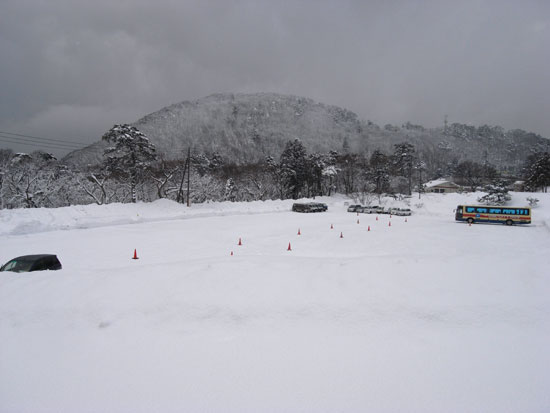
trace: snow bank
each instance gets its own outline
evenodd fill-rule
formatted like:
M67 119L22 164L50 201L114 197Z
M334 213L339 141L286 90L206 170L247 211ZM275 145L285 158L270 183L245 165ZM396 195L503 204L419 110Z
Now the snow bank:
M219 215L246 214L254 214L270 212L288 211L291 207L293 201L259 201L244 203L223 202L196 204L189 207L164 198L150 203L123 204L117 203L102 205L82 205L51 209L47 208L7 210L0 211L0 235L8 235L27 234L59 230L79 229L158 221L205 217Z
M0 210L0 236L9 235L28 234L58 230L79 229L138 223L216 216L268 213L289 211L294 200L274 200L247 202L209 202L201 204L194 204L189 207L166 199L162 199L150 203L124 204L117 203L105 205L82 205L50 209L46 208L7 210ZM379 203L377 198L371 202L387 207L410 207L414 213L447 219L458 204L477 204L477 199L485 193L466 193L464 194L423 194L419 200L418 193L408 198L383 197ZM550 194L511 193L512 197L511 206L527 206L526 196L532 195L539 198L541 204L550 203ZM328 203L329 208L341 208L354 201L342 195L331 197L318 197L314 201ZM533 208L533 219L550 229L550 216L546 215L543 208ZM312 199L302 199L297 202L313 201Z

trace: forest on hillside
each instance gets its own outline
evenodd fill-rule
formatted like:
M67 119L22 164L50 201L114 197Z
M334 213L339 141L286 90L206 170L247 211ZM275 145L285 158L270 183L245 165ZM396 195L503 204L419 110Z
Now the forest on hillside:
M201 203L208 201L245 201L310 197L342 193L365 199L372 195L391 194L410 194L414 191L422 191L424 182L441 177L451 177L467 190L473 191L497 185L503 187L518 179L525 179L527 191L545 190L550 184L550 154L544 151L534 153L528 157L519 175L509 175L488 162L460 161L449 150L447 157L417 148L409 142L394 143L391 151L374 150L370 153L355 153L345 146L341 152L309 153L300 139L288 140L280 157L266 156L263 160L247 163L228 162L220 153L206 153L189 150L189 155L178 159L165 159L145 135L133 125L116 125L103 136L105 147L100 162L82 167L66 164L47 153L39 151L27 154L0 149L0 209L15 208L58 207L80 204L149 201L165 198L181 202Z

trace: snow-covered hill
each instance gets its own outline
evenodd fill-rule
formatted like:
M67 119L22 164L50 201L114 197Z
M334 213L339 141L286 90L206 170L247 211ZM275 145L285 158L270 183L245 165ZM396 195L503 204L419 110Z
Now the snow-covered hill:
M0 273L0 410L4 412L282 412L374 411L379 412L544 412L550 404L550 352L550 277L550 195L536 194L541 204L533 210L532 226L472 225L453 222L455 205L474 201L479 194L429 194L419 199L383 200L384 205L410 205L415 214L406 218L346 213L344 197L323 198L330 205L327 213L303 214L290 212L291 201L204 204L187 207L164 200L149 204L92 206L49 209L0 211L0 262L25 253L56 253L63 264L63 270L22 274ZM513 193L513 205L525 205L525 194ZM135 248L140 259L131 260Z
M488 161L499 167L519 168L525 159L532 151L548 149L550 141L535 134L519 130L505 132L502 128L485 126L477 127L458 124L451 125L446 132L443 128L429 129L408 123L398 126L380 127L359 117L347 109L315 102L308 98L270 93L250 94L216 94L194 101L186 101L169 106L146 116L134 123L156 146L159 152L168 159L182 158L190 145L196 153L219 154L228 162L242 163L263 160L267 156L279 157L287 141L298 138L302 141L309 153L325 153L330 151L362 153L381 149L387 152L393 151L393 145L405 141L413 143L419 151L425 153L424 158L439 157L460 160ZM81 166L100 161L105 144L99 143L88 148L73 152L64 158L64 162Z

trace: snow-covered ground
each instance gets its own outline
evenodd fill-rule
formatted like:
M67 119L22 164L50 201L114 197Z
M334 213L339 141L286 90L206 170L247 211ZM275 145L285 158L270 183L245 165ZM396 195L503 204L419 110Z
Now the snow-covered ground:
M511 412L548 412L550 404L550 194L536 194L541 201L530 226L474 225L455 223L453 209L459 203L474 203L479 194L433 194L409 200L413 215L407 218L346 213L343 197L323 198L330 205L327 213L303 214L289 212L292 201L203 204L189 208L167 201L133 205L82 206L56 209L0 211L0 261L31 253L57 253L64 270L22 274L0 273L0 412ZM523 207L527 194L516 193L511 204ZM405 201L384 200L386 205L405 206ZM140 260L131 260L135 248Z

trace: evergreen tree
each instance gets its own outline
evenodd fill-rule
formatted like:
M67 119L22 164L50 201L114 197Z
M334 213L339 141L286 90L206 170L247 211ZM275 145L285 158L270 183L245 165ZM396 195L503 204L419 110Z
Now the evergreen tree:
M378 150L375 150L371 156L369 164L369 168L367 172L367 176L370 181L373 185L374 183L375 191L379 195L379 199L383 192L387 191L389 187L390 163L390 158L385 154Z
M149 168L156 157L155 148L145 135L136 128L126 124L121 125L115 125L106 133L102 137L103 140L114 144L114 146L108 147L104 152L106 169L111 177L124 178L128 179L131 193L131 199L134 204L137 200L136 186L143 181Z
M296 139L293 141L288 141L282 154L280 160L280 165L283 185L286 190L286 194L290 196L294 199L298 198L302 189L306 182L307 172L306 167L306 150L300 140Z
M478 202L482 204L489 205L504 205L508 201L512 199L508 192L507 186L504 181L498 181L494 183L488 185L483 189L488 193L480 198L478 198Z
M426 169L426 165L424 161L420 160L418 160L415 164L414 168L417 172L418 176L418 186L419 200L421 197L421 193L425 192L424 179L425 177L423 173Z
M323 171L326 166L323 156L319 154L313 154L306 157L306 172L307 194L308 197L312 196L314 197L317 195L323 195L322 187Z
M532 191L541 190L547 193L547 187L550 186L550 153L546 152L540 152L529 156L524 171L526 188Z
M361 173L365 168L365 161L360 155L354 154L345 154L337 157L337 164L341 172L340 176L343 183L344 190L346 194L349 194L357 191L357 182L358 178Z
M408 195L411 195L412 191L412 180L413 170L415 158L415 147L411 144L406 142L402 142L404 143L395 144L393 157L394 161L394 165L396 172L408 179Z

